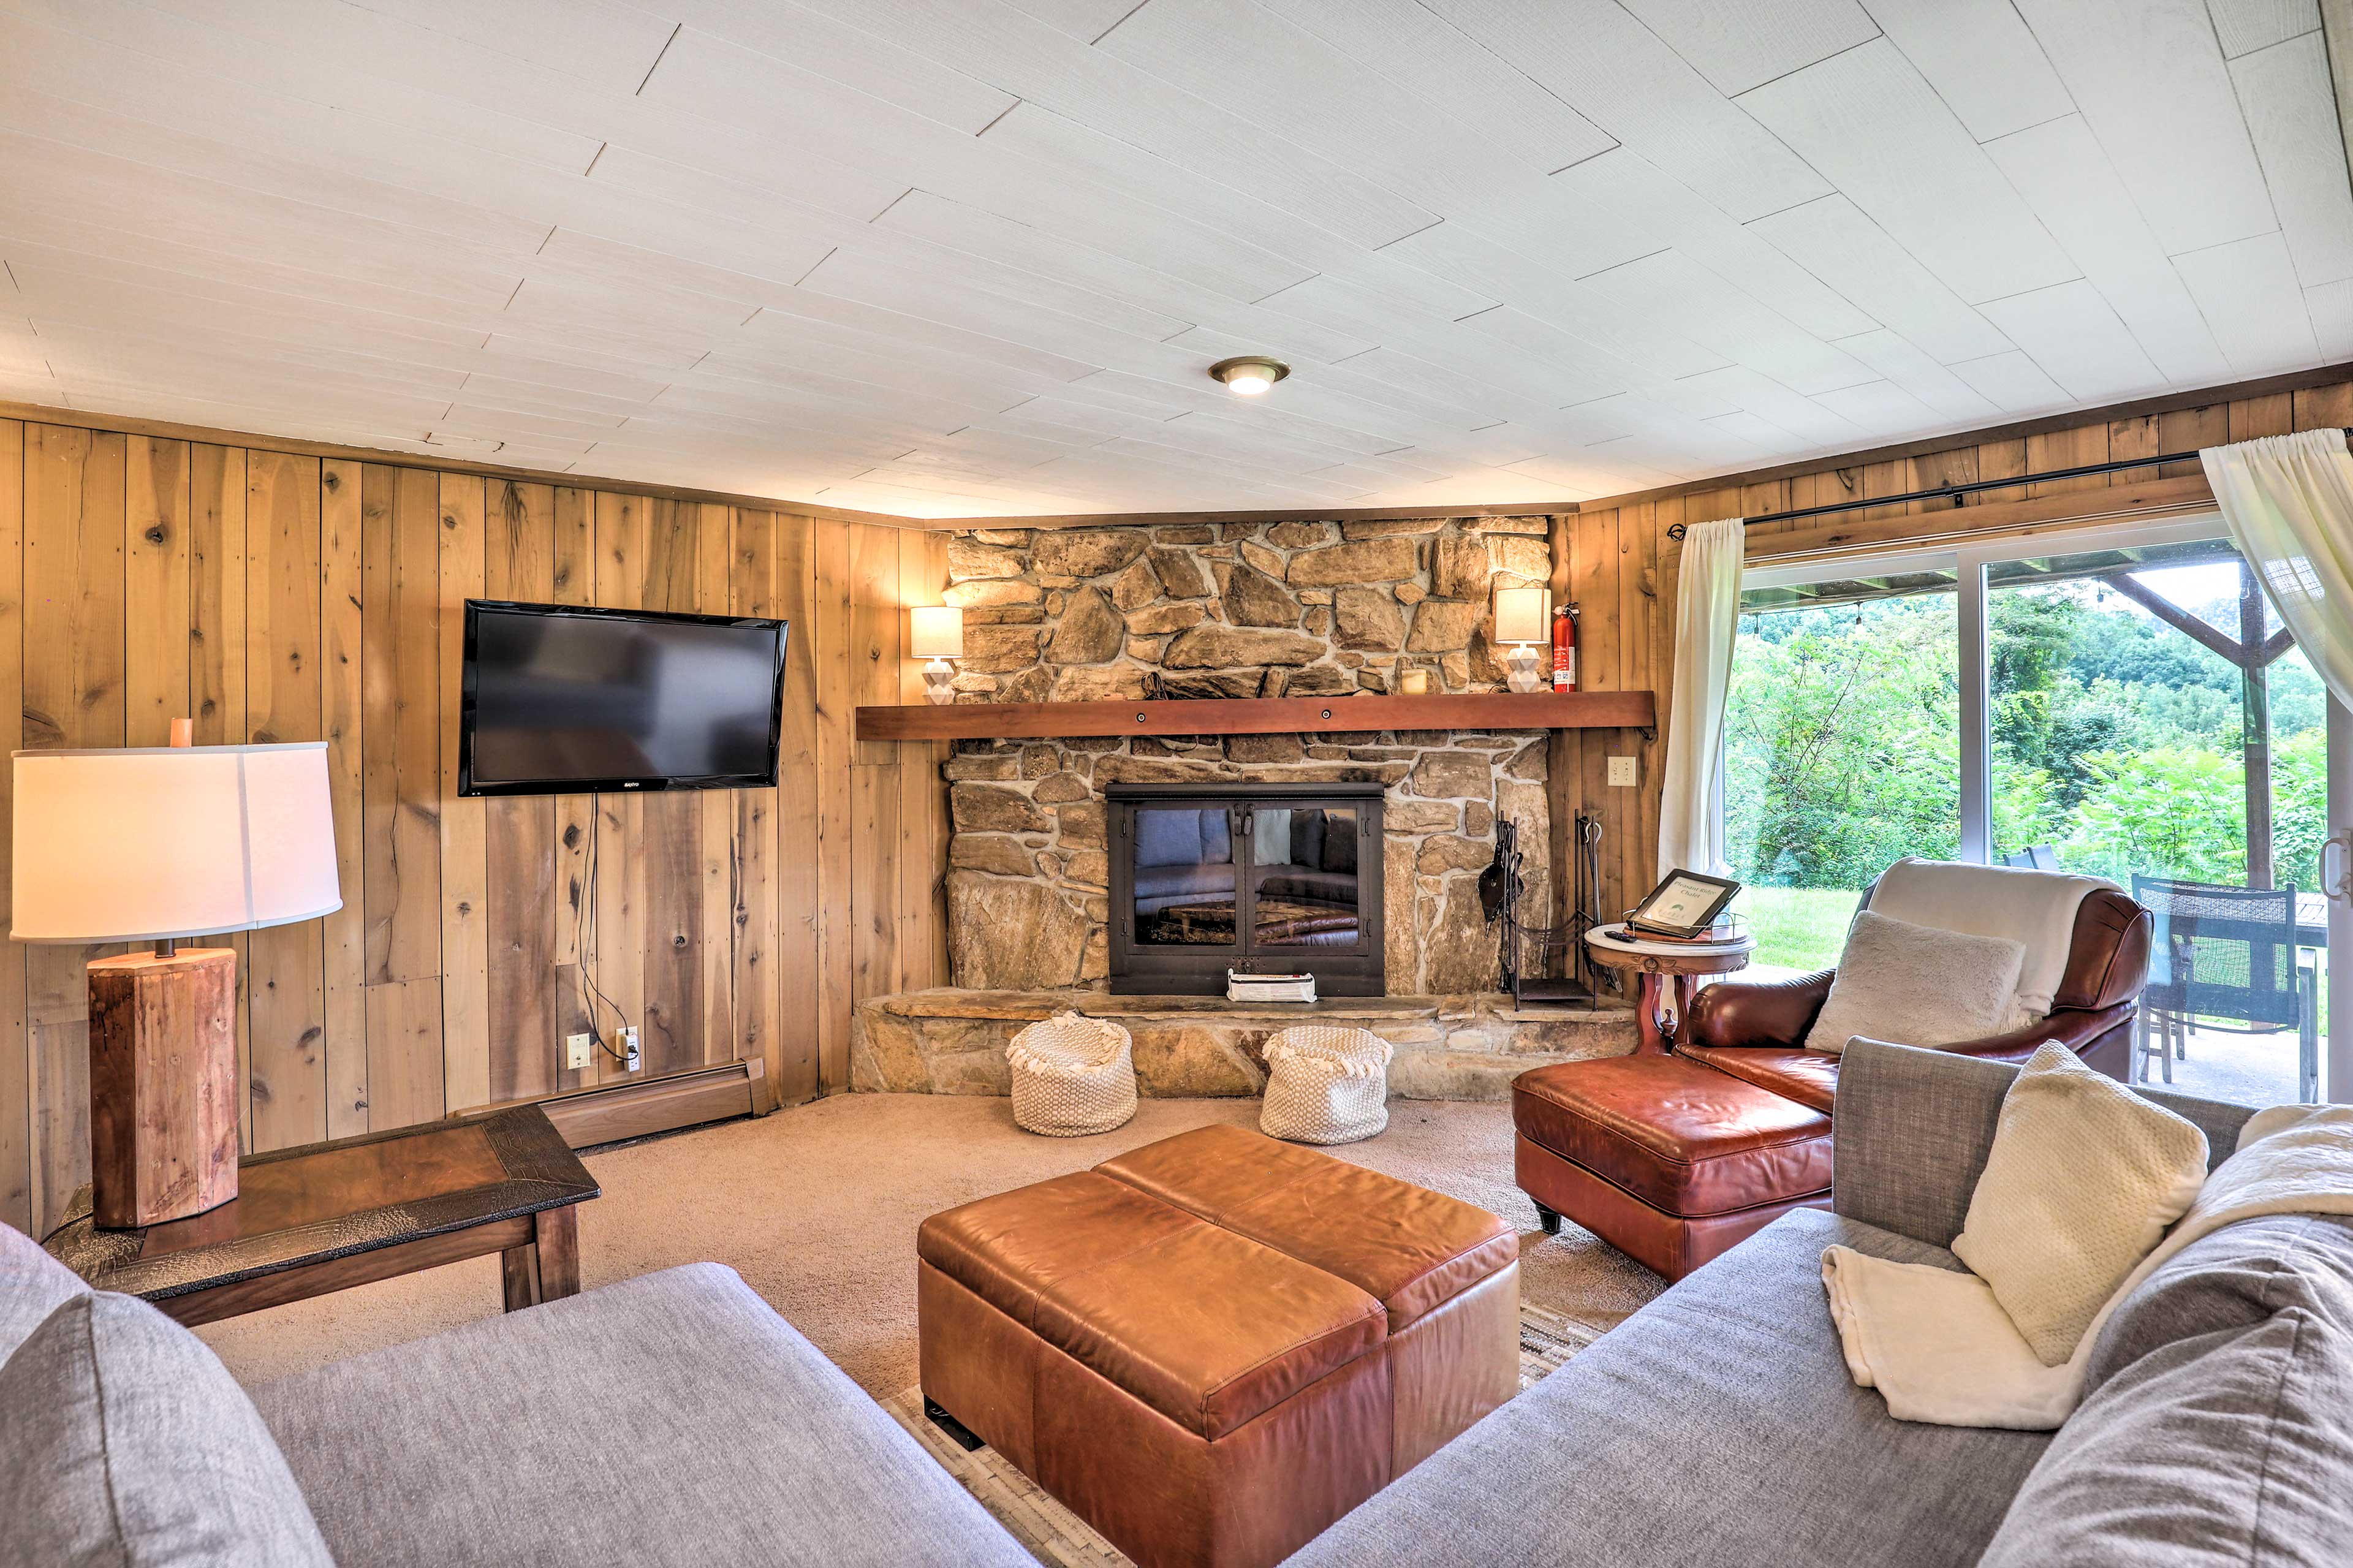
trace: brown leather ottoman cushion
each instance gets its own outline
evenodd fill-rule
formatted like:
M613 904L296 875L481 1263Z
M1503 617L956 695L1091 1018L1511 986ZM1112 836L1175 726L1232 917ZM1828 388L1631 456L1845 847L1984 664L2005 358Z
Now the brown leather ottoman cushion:
M1519 1133L1672 1215L1720 1215L1825 1191L1831 1181L1831 1117L1821 1111L1682 1056L1639 1055L1546 1066L1523 1074L1514 1082L1514 1116Z
M1219 1437L1329 1373L1377 1348L1388 1333L1382 1304L1349 1282L1108 1177L1085 1172L987 1198L930 1217L919 1230L918 1256L1061 1351L1166 1416L1207 1438Z
M1820 1111L1830 1112L1833 1104L1841 1058L1837 1054L1777 1047L1680 1047L1683 1055Z
M1104 1163L1096 1171L1343 1279L1377 1299L1388 1311L1389 1332L1396 1333L1471 1287L1514 1264L1518 1255L1517 1237L1507 1222L1486 1211L1326 1154L1296 1147L1244 1129L1219 1124L1161 1141Z
M958 1206L927 1217L919 1227L917 1255L1025 1326L1035 1327L1037 1297L1051 1284L1199 1225L1196 1217L1143 1194L1133 1187L1090 1172L1056 1178Z

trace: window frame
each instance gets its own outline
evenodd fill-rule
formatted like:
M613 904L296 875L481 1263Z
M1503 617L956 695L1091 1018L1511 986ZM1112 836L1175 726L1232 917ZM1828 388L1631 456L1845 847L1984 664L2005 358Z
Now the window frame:
M2220 512L2210 510L2179 517L2029 533L1924 549L1899 544L1788 563L1768 562L1744 567L1740 589L1788 587L1843 578L1950 570L1956 578L1958 684L1957 726L1960 759L1959 800L1959 859L1977 864L1989 863L1991 846L1991 767L1988 569L1996 563L2117 548L2187 542L2229 537ZM1715 805L1722 832L1721 799Z

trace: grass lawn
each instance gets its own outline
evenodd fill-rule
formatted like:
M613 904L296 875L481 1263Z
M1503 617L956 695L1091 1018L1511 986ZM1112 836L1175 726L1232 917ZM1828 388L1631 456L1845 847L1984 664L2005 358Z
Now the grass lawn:
M1847 931L1860 898L1860 890L1746 886L1733 904L1733 910L1746 918L1758 944L1752 963L1810 971L1833 966L1842 952Z

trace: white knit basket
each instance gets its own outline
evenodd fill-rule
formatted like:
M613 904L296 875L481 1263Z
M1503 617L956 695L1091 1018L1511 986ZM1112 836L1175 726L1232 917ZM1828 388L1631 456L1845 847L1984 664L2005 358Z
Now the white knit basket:
M1264 1051L1269 1070L1261 1119L1261 1130L1270 1136L1300 1142L1333 1144L1369 1138L1386 1129L1387 1070L1394 1052L1389 1044L1365 1029L1325 1026L1303 1026L1282 1029L1269 1040Z
M1129 1031L1115 1024L1066 1011L1020 1030L1008 1046L1007 1057L1011 1071L1011 1099L1016 1122L1028 1131L1050 1136L1078 1136L1108 1131L1130 1121L1138 1106Z

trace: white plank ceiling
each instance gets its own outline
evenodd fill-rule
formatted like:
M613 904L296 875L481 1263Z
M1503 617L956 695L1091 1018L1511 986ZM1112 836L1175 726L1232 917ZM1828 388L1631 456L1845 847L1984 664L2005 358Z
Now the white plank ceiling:
M0 0L0 398L926 517L1242 508L1452 507L1582 499L2353 356L2353 203L2316 0ZM1243 403L1205 378L1217 358L1271 353L1295 368L1270 396Z

